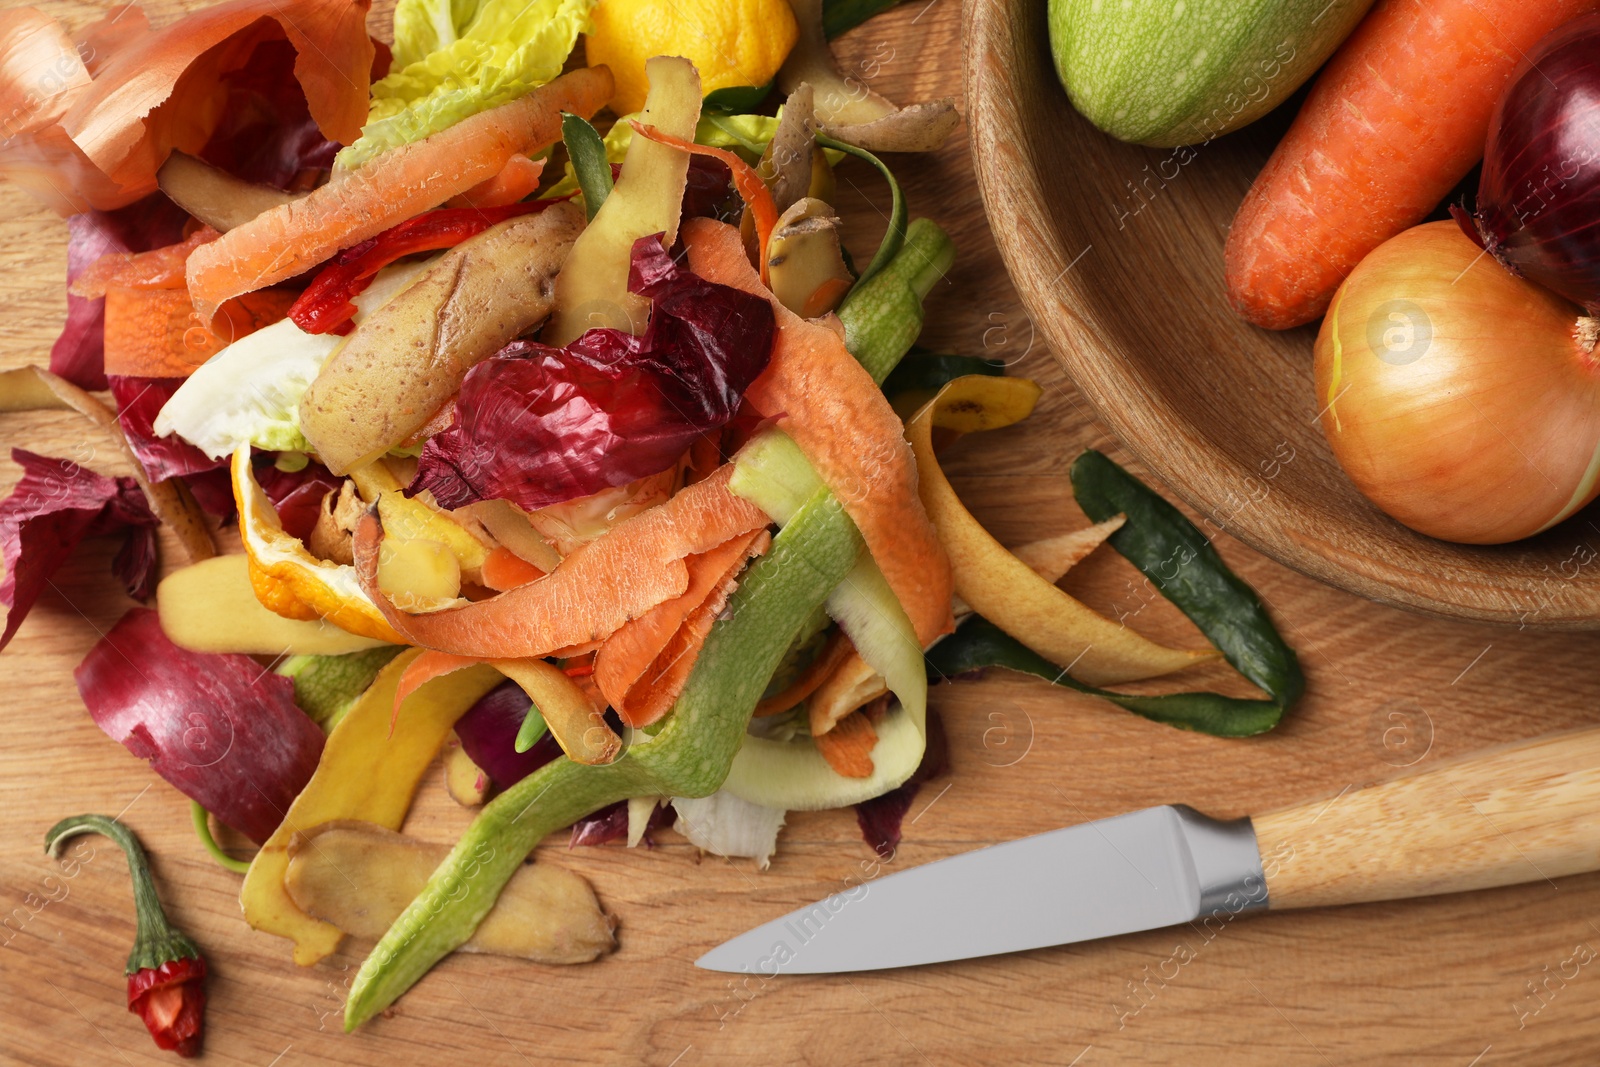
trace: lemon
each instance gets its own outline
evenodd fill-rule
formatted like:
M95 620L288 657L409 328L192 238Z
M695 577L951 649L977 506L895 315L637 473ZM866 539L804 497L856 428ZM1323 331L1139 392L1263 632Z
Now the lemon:
M703 93L743 86L763 86L773 79L798 37L798 25L787 0L602 0L591 13L592 28L586 37L587 64L609 66L617 86L609 107L620 116L636 112L643 107L648 86L644 61L659 55L683 56L693 63L701 76Z

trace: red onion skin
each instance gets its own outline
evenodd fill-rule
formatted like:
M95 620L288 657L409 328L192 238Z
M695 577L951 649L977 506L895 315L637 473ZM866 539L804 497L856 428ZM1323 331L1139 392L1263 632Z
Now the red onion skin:
M563 753L548 731L525 753L515 753L514 742L532 702L516 683L508 680L491 690L457 721L455 730L468 757L488 775L496 790L504 790Z
M73 674L94 723L185 795L200 803L220 821L258 843L265 842L315 771L326 736L294 702L292 681L263 668L248 656L199 653L179 648L164 635L156 611L134 607L92 649Z
M1600 15L1589 15L1573 20L1544 38L1523 62L1492 116L1473 220L1478 242L1514 273L1539 283L1594 313L1600 309Z

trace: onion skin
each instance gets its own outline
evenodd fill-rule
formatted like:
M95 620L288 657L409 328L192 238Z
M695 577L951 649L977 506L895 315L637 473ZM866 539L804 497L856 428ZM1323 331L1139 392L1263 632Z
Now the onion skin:
M1571 21L1547 36L1527 55L1492 115L1473 221L1476 240L1513 272L1541 284L1594 313L1600 310L1600 15L1588 15Z
M1581 309L1544 289L1512 275L1474 245L1452 222L1435 222L1407 230L1369 254L1338 289L1315 344L1316 403L1334 455L1356 486L1384 512L1421 533L1458 543L1495 544L1521 539L1551 526L1595 498L1600 466L1600 366L1579 332Z

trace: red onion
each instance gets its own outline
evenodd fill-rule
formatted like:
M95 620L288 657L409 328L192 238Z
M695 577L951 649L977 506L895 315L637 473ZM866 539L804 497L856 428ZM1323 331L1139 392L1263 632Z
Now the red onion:
M506 789L563 753L552 735L547 732L525 753L517 753L514 748L515 739L532 703L517 683L507 680L478 700L456 723L455 730L468 757L487 774L497 790Z
M1600 310L1600 15L1588 15L1570 22L1545 37L1525 59L1492 116L1475 211L1470 221L1455 211L1466 232L1511 271L1539 283L1587 309L1592 315Z

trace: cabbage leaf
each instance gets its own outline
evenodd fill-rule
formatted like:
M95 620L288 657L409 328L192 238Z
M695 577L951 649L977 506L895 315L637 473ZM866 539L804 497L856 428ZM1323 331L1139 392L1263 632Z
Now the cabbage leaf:
M593 0L402 0L395 7L393 67L388 75L371 86L371 108L360 138L338 154L337 168L352 170L385 150L418 140L469 116L506 103L558 77L580 33L586 31Z

